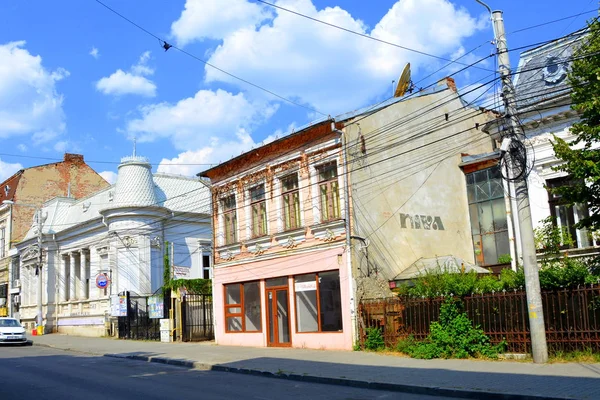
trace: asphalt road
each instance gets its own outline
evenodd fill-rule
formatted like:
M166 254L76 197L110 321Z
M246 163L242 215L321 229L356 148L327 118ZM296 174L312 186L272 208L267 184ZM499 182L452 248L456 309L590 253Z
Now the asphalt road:
M122 359L87 355L35 346L17 347L3 345L0 349L0 400L29 399L39 400L54 399L116 400L187 399L344 399L352 400L367 399L435 400L443 398L321 384L308 383L222 372L192 370L179 367Z

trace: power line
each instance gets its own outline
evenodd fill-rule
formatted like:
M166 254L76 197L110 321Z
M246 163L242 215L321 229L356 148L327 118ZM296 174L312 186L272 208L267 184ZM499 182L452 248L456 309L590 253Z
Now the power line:
M264 4L296 15L340 30L365 38L369 39L395 47L408 51L444 61L451 62L455 62L459 64L466 65L450 59L438 56L418 50L387 41L343 27L321 20L278 5L261 0L256 0L256 1ZM477 66L476 68L488 71L491 70Z
M117 11L99 0L94 0L98 3L113 13L159 41L162 47L166 50L173 48L194 59L235 79L254 87L291 104L296 106L301 107L324 116L329 115L312 107L296 102L276 93L271 90L231 73L188 52L174 45L168 43L164 40L141 26Z
M572 15L558 19L553 20L538 24L518 29L507 33L507 35L515 33L517 33L536 28L559 22L570 19L575 18L582 15L588 14L594 12L594 13L598 12L597 8L592 10L584 11L577 14ZM592 0L589 2L594 1Z

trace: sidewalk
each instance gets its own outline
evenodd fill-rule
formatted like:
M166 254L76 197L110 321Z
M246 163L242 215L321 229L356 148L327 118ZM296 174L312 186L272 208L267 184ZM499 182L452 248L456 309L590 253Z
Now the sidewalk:
M236 372L315 382L381 389L421 394L469 398L506 399L600 399L600 364L582 364L572 363L539 365L522 362L502 362L459 360L418 360L390 355L362 352L326 351L320 350L218 346L211 343L170 343L130 341L102 338L90 338L52 334L32 338L35 345L39 345L97 355L128 358L183 366L197 369Z

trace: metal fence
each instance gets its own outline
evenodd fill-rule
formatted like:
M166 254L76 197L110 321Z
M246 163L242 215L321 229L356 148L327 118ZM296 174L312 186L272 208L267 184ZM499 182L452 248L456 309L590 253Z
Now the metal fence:
M214 339L213 314L213 309L212 296L203 294L188 294L183 297L182 306L182 334L183 341L195 341L210 340Z
M118 337L124 339L147 340L160 340L160 319L150 318L148 302L148 297L144 296L138 296L131 292L126 292L128 308L127 311L127 316L122 317L118 317ZM167 296L165 301L164 308L167 314L170 306Z
M596 285L577 288L542 292L546 333L549 351L553 352L591 349L600 353L600 287ZM509 352L528 353L530 349L529 325L526 296L524 291L511 291L468 296L462 298L467 316L489 336L492 343L507 342ZM400 298L362 300L359 307L361 340L365 338L367 328L374 327L381 330L387 346L394 346L399 339L412 335L417 339L424 339L429 333L429 326L432 321L438 320L440 308L444 298Z
M175 329L174 340L195 341L210 340L214 339L212 296L200 294L186 294L181 300L181 324L178 323L179 312L172 312L174 326L181 327L181 338L179 338L179 329ZM128 306L127 311L127 316L118 317L118 337L123 339L146 340L160 340L160 318L150 318L150 309L147 296L140 296L130 292L126 292ZM164 318L169 318L172 301L169 291L164 295Z

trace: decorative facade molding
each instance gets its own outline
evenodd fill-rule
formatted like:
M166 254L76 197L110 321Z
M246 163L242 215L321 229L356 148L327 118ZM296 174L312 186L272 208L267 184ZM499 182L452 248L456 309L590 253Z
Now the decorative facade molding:
M264 254L267 249L263 247L262 247L260 243L257 243L255 247L254 248L254 254L256 255L260 255Z
M27 262L25 261L36 260L39 256L39 254L40 250L37 244L27 247L20 257L22 261Z
M162 240L160 236L156 236L150 239L150 243L151 247L156 248L160 248L162 243Z
M330 229L326 229L325 234L325 236L323 240L326 242L330 242L334 240L335 240L336 236L334 232Z
M287 240L281 245L284 247L290 249L297 247L298 244L297 244L295 239L291 236L288 236Z
M137 238L130 236L126 236L122 238L122 242L126 248L129 248L134 246L138 244L138 242Z

